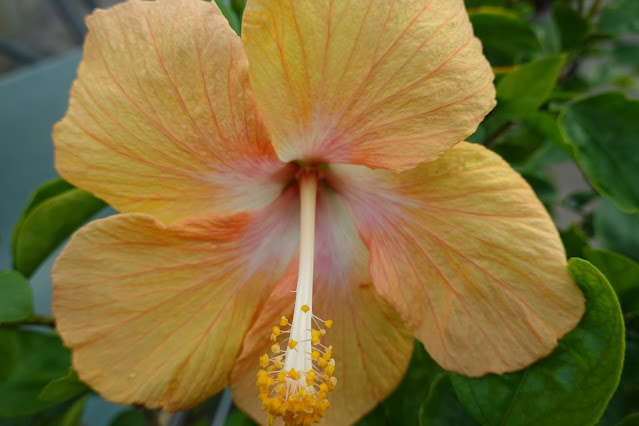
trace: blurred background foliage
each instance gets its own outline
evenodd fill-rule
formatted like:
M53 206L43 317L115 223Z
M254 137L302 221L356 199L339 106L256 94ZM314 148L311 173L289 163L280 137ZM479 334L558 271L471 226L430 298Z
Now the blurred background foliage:
M526 178L557 222L569 259L569 271L587 297L587 312L578 327L562 339L557 349L548 357L517 373L472 379L443 371L416 341L410 368L397 390L357 424L362 426L427 425L639 425L639 178L639 102L635 100L639 94L639 0L466 0L473 26L495 71L498 105L469 140L487 146L501 155ZM35 313L30 277L73 232L106 206L102 201L62 180L53 180L38 187L16 221L11 241L12 269L0 271L0 426L92 424L92 416L84 410L93 392L78 379L70 364L70 355L55 332L55 319ZM6 0L0 1L0 49L4 55L0 65L7 69L55 55L58 48L48 50L26 29L46 2ZM102 423L117 426L158 425L252 425L253 421L233 407L227 390L190 411L171 416L137 407L122 407L114 418ZM67 18L97 5L86 0L70 16L58 15L69 32L60 45L77 46L85 29ZM234 29L239 33L244 0L216 1ZM26 58L12 54L11 47L39 53ZM73 2L56 0L55 4L68 12Z

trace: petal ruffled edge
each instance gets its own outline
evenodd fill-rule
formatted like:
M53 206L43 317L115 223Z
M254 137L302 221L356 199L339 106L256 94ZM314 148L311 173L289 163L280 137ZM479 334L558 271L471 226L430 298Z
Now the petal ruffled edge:
M379 292L398 312L409 329L415 332L433 358L445 369L472 376L518 370L549 354L557 346L557 340L577 325L585 309L583 295L567 273L564 249L553 222L526 181L497 155L479 145L461 143L434 162L401 174L370 170L354 166L337 166L332 184L343 197L371 254L370 266L374 284Z

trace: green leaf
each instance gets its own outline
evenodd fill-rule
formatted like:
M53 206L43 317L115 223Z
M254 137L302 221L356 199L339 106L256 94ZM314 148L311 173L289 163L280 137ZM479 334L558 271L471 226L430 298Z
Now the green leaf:
M508 66L529 61L540 48L539 42L535 33L526 20L515 14L505 9L493 7L482 7L469 11L475 34L482 42L485 54L493 66Z
M88 397L88 394L74 402L67 412L62 416L59 426L78 426L81 422L81 418L85 408Z
M639 138L639 101L628 100L622 93L608 93L585 98L570 104L565 108L560 117L560 124L568 142L572 145L575 151L577 162L595 188L602 194L612 199L619 208L628 212L639 212L639 155L637 155L637 142Z
M363 418L358 421L355 426L387 426L387 420L385 414L383 405L379 404L374 410L369 413ZM395 421L395 418L393 424L402 424Z
M587 247L584 250L585 258L601 271L606 277L618 296L622 309L624 313L639 313L639 265L629 258L614 252L602 250L597 250Z
M621 211L609 200L603 199L598 206L594 214L594 226L595 236L600 245L605 249L621 253L639 262L639 215L635 214L628 214Z
M143 414L139 410L135 409L131 409L121 412L112 419L109 426L146 426L146 422Z
M48 383L39 395L39 399L46 401L52 401L61 402L78 395L90 391L90 390L78 377L76 372L71 367L66 375Z
M236 11L223 0L215 0L215 2L220 9L222 13L226 18L229 23L230 27L240 36L241 28L240 19L236 13Z
M550 97L566 58L562 55L544 58L521 66L501 79L497 85L497 98L498 104L494 113L502 117L515 120L523 118L536 111Z
M383 403L387 418L393 419L392 425L416 425L418 422L418 409L427 397L431 386L434 380L444 371L430 356L426 351L422 343L415 339L413 355L407 371L402 381L398 387Z
M4 270L0 272L0 323L7 322L11 322L24 320L33 315L33 296L31 287L29 281L16 271Z
M569 228L561 232L560 235L568 258L576 257L585 258L585 250L589 245L588 240L580 228L578 223L573 223Z
M558 346L552 354L521 371L498 376L493 374L474 379L456 375L451 375L451 380L462 403L476 420L486 426L512 426L542 425L546 426L591 425L599 419L618 384L623 360L624 348L624 326L621 311L615 294L603 275L587 261L580 259L571 259L568 264L569 272L584 293L587 303L587 310L578 326L561 339Z
M471 426L478 425L466 411L459 401L451 382L448 374L444 373L439 375L432 385L428 397L421 406L419 410L419 426L445 426L458 425Z
M42 262L69 236L81 225L107 205L103 202L87 192L73 187L61 180L55 180L44 185L35 192L22 215L14 231L12 249L14 268L27 277L31 276Z
M597 28L600 33L611 35L618 35L628 33L634 33L639 32L639 3L635 0L611 0L602 11L599 17Z
M246 4L246 0L231 0L231 6L239 19L239 21L241 21L243 16L243 12L245 8Z
M62 179L55 179L40 186L32 195L20 217L15 227L11 244L12 252L15 254L17 242L17 238L19 234L19 230L27 216L40 204L48 199L61 194L74 188L71 184Z
M582 15L565 3L559 2L554 2L552 10L553 19L556 23L559 30L561 42L563 50L570 50L582 44L587 38L590 28L589 23Z
M0 417L18 416L37 412L52 406L58 402L38 400L38 396L41 391L50 381L66 374L70 364L70 355L68 350L64 348L58 336L51 334L46 334L33 331L11 328L1 328L0 333L0 396Z

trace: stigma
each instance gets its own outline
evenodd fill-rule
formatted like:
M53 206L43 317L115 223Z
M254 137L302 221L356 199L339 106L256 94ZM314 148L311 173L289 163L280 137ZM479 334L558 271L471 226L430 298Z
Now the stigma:
M324 320L314 315L312 305L314 257L315 219L318 179L314 173L304 173L299 177L301 206L299 268L294 313L291 323L284 315L273 328L270 336L272 356L266 353L259 358L260 368L257 377L257 386L262 407L268 414L268 426L273 425L276 418L282 418L287 426L300 425L307 426L320 421L330 406L327 396L336 386L337 378L333 376L335 369L335 362L332 356L332 346L326 346L321 342L332 325L332 320Z

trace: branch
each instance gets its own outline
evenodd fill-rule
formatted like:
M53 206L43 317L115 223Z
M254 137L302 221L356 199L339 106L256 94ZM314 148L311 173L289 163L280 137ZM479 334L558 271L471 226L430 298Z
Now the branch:
M46 326L54 328L55 326L55 319L51 317L36 314L29 318L28 319L19 321L2 323L1 326L5 327L6 326L11 326L9 327L24 325L37 325Z

